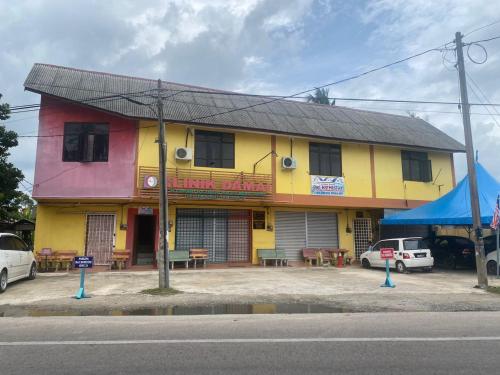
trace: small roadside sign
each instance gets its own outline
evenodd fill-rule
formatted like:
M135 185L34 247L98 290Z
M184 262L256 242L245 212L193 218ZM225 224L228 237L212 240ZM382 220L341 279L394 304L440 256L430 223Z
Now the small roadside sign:
M381 286L381 287L385 287L394 288L395 286L390 276L390 267L389 260L394 259L394 248L381 248L380 251L380 258L386 261L386 278L385 282Z
M74 267L77 268L92 268L93 266L93 257L91 256L78 256L74 258Z
M380 255L381 259L394 259L394 249L392 248L381 248L380 251Z
M93 256L76 256L73 262L75 268L80 268L80 287L75 297L76 299L89 298L85 293L85 273L87 268L92 268L93 264Z

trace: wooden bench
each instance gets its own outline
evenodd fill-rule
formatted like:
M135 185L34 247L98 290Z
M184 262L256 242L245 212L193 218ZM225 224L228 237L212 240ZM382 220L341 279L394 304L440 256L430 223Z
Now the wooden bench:
M318 255L319 249L315 248L303 248L302 251L302 255L304 259L306 264L308 264L312 266L312 262L315 261L317 266L318 264L319 266Z
M185 268L189 267L188 262L189 264L190 256L189 251L185 250L175 250L173 251L169 251L168 255L169 257L169 263L171 267L172 271L174 268L174 263L177 262L184 262L185 264Z
M190 259L193 261L194 267L196 269L198 260L202 260L203 262L203 267L205 268L206 267L206 263L208 259L208 249L200 248L194 248L189 250Z
M42 270L42 264L44 264L44 268L45 272L47 272L49 267L49 262L52 266L54 255L54 251L53 253L52 248L42 248L36 257L36 260L38 264L38 268Z
M111 269L114 264L121 272L122 268L126 268L128 262L130 258L131 252L130 250L116 250L112 252L111 265Z
M332 250L334 249L328 248L323 248L319 250L321 254L323 264L327 263L331 265L334 261L335 259L332 253Z
M257 252L259 260L259 264L261 264L265 267L268 260L274 261L275 262L275 266L277 266L278 259L277 258L275 249L257 249Z
M69 271L73 266L73 262L75 257L77 253L76 251L57 251L53 257L53 263L55 263L55 272L58 272L59 268L59 266L64 267L64 264L66 267L66 272L70 272Z

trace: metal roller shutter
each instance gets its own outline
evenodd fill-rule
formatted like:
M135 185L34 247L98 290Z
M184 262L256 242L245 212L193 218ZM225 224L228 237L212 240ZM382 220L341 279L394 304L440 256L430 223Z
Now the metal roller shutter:
M321 212L294 212L278 211L276 214L275 228L276 238L276 248L284 249L289 260L302 260L302 255L301 250L305 247L338 247L338 227L337 216L335 213Z
M275 230L276 236L276 248L284 249L289 260L302 260L301 249L306 247L306 225L304 212L276 212Z
M306 212L307 232L307 247L319 248L324 247L331 247L338 248L338 231L337 216L335 213L321 212Z
M248 262L250 259L250 231L249 211L245 210L201 209L187 209L177 209L176 220L176 229L175 246L176 250L189 250L193 248L206 248L209 253L209 263L238 262Z

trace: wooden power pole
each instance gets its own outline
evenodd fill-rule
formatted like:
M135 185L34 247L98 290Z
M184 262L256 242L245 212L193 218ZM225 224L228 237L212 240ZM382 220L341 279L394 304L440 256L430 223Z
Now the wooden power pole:
M168 243L168 239L169 235L168 230L168 202L167 187L166 154L167 148L165 140L165 126L163 120L163 101L161 95L161 81L159 78L158 83L157 108L158 114L158 124L159 130L158 134L159 154L159 186L160 190L159 205L159 246L157 254L157 262L159 273L159 288L169 288Z
M478 286L483 289L487 289L488 283L485 258L484 243L482 233L482 227L478 194L477 180L474 156L474 152L471 127L470 114L470 106L468 100L467 88L464 61L463 52L462 34L456 31L455 40L457 55L457 62L459 74L463 123L464 128L468 175L474 234L475 252L476 263L478 282Z

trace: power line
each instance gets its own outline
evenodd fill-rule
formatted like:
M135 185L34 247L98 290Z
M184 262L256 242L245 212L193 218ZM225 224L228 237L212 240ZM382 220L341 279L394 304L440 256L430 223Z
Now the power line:
M246 106L245 107L233 108L226 111L208 115L192 118L186 121L191 122L234 112L248 109L277 101L279 100L297 98L301 95L305 94L320 88L324 88L359 78L372 73L410 60L411 59L424 55L433 51L440 51L449 50L445 47L452 42L449 42L439 47L430 49L424 51L396 61L349 77L306 90L304 90L294 94L285 96L273 97L266 101ZM335 98L338 100L371 101L408 103L429 104L446 104L457 105L460 103L450 102L413 101L405 100L383 99L339 98ZM19 136L21 137L30 138L63 136L62 134L60 135L55 135ZM216 94L221 94L220 92L208 91L205 93ZM227 95L239 95L236 93L221 93ZM180 90L186 92L196 90ZM139 103L143 105L148 106L146 103ZM154 90L145 90L149 92ZM121 95L126 95L126 93L122 93ZM91 100L96 100L96 98L92 98ZM270 96L262 96L266 98ZM170 100L174 102L176 100ZM122 98L127 100L127 98Z
M465 46L472 44L482 43L483 42L487 42L495 40L500 39L500 36L497 36L493 37L485 39L475 41L462 44Z
M489 27L500 23L500 20L497 20L493 22L482 26L474 29L465 34L464 33L464 38L465 37L471 34Z
M489 102L489 100L479 86L467 72L466 71L466 75L468 78L477 89L482 95L484 100L486 100L486 102ZM486 105L485 108L492 118L498 127L500 128L500 124L494 116L490 111L490 110ZM477 93L472 86L469 86L469 87L473 93L478 99L479 100L481 100L480 96ZM495 107L493 107L493 108L498 116L499 114Z

